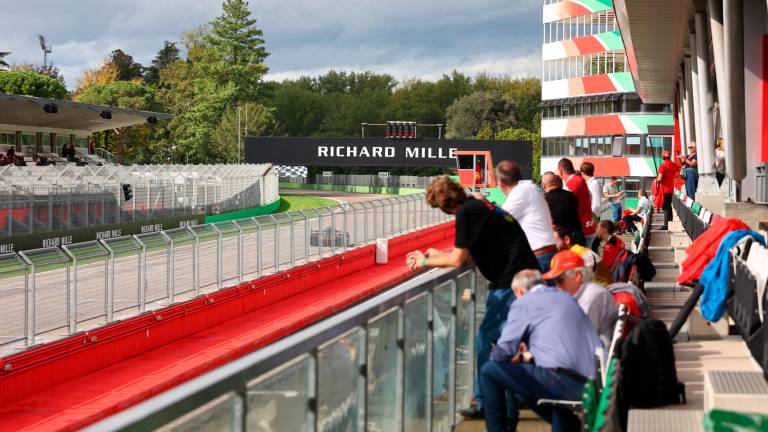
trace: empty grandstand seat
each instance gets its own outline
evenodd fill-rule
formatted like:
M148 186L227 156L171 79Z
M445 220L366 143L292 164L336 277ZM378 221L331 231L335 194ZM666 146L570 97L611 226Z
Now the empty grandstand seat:
M728 311L745 341L750 352L757 362L761 365L765 365L766 335L765 309L768 302L765 297L765 282L764 270L766 263L766 250L760 245L752 244L749 250L749 255L746 262L738 255L731 255L733 274L730 280L730 295L726 302ZM762 295L758 296L758 286L762 287Z
M698 216L699 216L702 210L702 207L700 203L693 201L690 207L693 213L694 214Z

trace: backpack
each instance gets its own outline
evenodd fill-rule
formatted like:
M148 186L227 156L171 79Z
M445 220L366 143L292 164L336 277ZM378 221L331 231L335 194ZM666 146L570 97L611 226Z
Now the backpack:
M618 354L621 364L622 372L619 390L622 399L627 406L641 408L650 408L673 404L685 404L685 386L677 380L674 354L672 344L672 339L664 323L654 318L642 321L634 328L621 346Z
M636 275L643 281L650 281L655 277L656 273L655 267L648 257L642 254L636 254L626 249L623 249L617 253L610 268L611 274L615 282L630 282L634 280Z

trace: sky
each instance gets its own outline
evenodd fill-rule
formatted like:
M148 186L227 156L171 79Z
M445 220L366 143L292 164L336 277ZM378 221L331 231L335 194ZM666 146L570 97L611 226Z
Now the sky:
M436 79L454 69L472 75L482 72L494 75L539 76L541 67L541 0L393 0L381 1L359 0L251 0L249 7L263 33L270 56L265 60L270 71L265 79L280 80L306 75L319 75L331 69L388 73L401 80L413 78ZM62 72L69 88L73 88L83 69L95 66L114 49L121 49L144 65L149 65L164 41L180 41L182 32L208 22L221 13L221 0L142 0L120 1L88 0L0 0L0 52L9 50L8 63L43 62L37 35L42 33L53 47L49 58Z

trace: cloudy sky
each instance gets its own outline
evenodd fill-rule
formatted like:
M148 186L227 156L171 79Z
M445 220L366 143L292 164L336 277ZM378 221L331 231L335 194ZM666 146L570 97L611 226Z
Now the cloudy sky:
M432 79L454 69L471 74L484 71L491 74L530 75L538 76L540 69L541 0L393 0L383 1L361 0L250 0L250 8L263 31L268 52L269 80L321 74L332 68L338 70L367 70L391 74L400 79L418 77ZM10 51L9 63L43 62L37 35L44 34L54 49L49 59L63 72L69 88L73 87L84 68L95 66L112 50L120 48L145 65L149 64L164 40L178 41L183 31L205 23L221 13L221 0L141 0L119 1L89 0L0 0L0 51Z

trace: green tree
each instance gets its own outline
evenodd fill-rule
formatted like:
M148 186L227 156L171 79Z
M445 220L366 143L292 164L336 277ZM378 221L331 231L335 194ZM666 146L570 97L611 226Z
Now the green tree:
M86 89L79 97L79 102L123 108L152 111L158 108L155 99L155 90L150 87L138 83L127 81L117 81L108 83L96 84ZM138 129L143 126L133 126L113 129L115 135L114 148L118 161L123 162L135 158L139 147L146 145L148 137L146 131Z
M488 128L495 133L502 130L516 126L515 107L511 99L504 97L499 91L489 92L478 91L462 97L453 102L448 108L446 113L447 119L446 136L450 138L474 138L482 128Z
M540 180L541 141L540 133L536 131L531 131L520 128L511 128L500 131L495 135L495 139L500 140L523 141L528 141L532 142L533 149L532 162L533 160L532 175L533 181L538 184Z
M143 66L139 63L134 61L133 57L119 49L112 51L109 57L108 62L112 64L116 67L118 74L118 80L125 81L129 81L142 78Z
M248 103L240 107L239 111L235 108L228 109L223 115L220 124L211 132L211 145L209 162L221 162L236 163L244 157L243 147L238 148L238 131L241 139L240 143L244 146L244 139L246 135L255 136L271 136L277 129L277 124L271 110L263 105L255 103Z
M9 68L9 64L5 61L5 57L6 57L12 53L8 52L0 52L0 70L3 70Z
M210 32L203 37L206 49L210 51L211 57L204 72L220 86L230 87L231 95L233 102L240 100L247 101L255 101L259 94L261 79L268 69L264 62L268 54L264 46L263 32L256 26L256 19L252 18L247 1L241 0L224 0L222 15L214 19L210 24Z
M277 120L283 127L286 135L296 137L313 135L318 131L326 113L322 95L292 83L277 85L268 103L275 108L275 116Z
M0 92L15 94L32 96L55 99L64 99L68 96L67 91L62 83L48 76L29 71L0 71Z
M160 71L164 69L172 63L180 59L179 50L177 47L175 42L164 41L163 46L158 52L152 62L152 66L147 67L144 74L144 83L150 85L157 85L160 79Z
M55 66L51 64L47 65L43 65L31 63L23 63L21 64L15 64L11 65L11 70L24 71L29 72L33 72L39 74L48 76L65 85L64 78L59 69Z
M540 121L541 83L539 79L530 77L524 78L513 78L508 76L502 77L492 77L486 74L478 74L474 79L473 87L475 91L494 92L499 92L505 97L511 100L515 107L515 114L518 127L533 131L540 129Z

